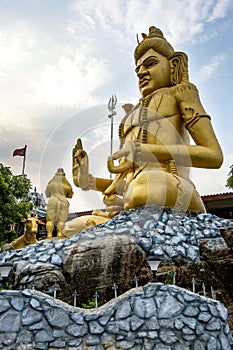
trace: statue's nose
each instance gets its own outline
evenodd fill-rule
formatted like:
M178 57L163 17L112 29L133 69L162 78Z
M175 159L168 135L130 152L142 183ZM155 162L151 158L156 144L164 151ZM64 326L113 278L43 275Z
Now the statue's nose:
M137 71L137 75L139 79L140 79L148 73L147 69L145 69L147 68L143 66L145 65L141 65L138 69Z

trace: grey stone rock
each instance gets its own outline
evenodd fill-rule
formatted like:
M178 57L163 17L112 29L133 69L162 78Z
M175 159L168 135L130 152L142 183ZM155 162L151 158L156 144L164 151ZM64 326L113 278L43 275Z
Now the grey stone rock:
M217 339L215 337L211 337L208 342L207 346L207 350L210 350L217 349Z
M216 317L218 314L218 310L216 306L217 305L213 305L209 304L208 306L209 310L213 317L214 315Z
M63 261L61 257L57 254L53 254L51 258L51 263L55 265L59 265L58 266L62 265Z
M63 349L67 348L66 345L66 341L59 339L60 340L56 340L50 343L50 348L52 347L60 350Z
M140 318L135 315L133 315L130 320L130 326L132 331L136 331L138 329L144 324L144 320Z
M34 309L38 310L42 310L41 304L40 303L37 299L33 298L31 298L30 303L31 307Z
M21 344L27 344L32 342L32 333L30 331L26 330L21 330L18 335L17 340L18 343Z
M142 327L143 330L150 331L158 330L160 328L159 323L156 316L152 316L152 317L146 320L145 321L144 325Z
M53 337L56 338L63 338L67 335L66 334L64 329L54 329L52 335L53 333Z
M45 318L44 316L43 318L40 322L34 323L27 328L31 331L37 330L48 329L51 331L52 331L52 329L49 325L46 319Z
M193 317L197 316L199 313L200 312L198 308L193 306L187 306L184 311L184 315L186 316Z
M197 339L196 341L195 339L194 346L194 350L205 350L206 349L205 344L205 343Z
M223 321L224 321L228 318L228 314L227 310L223 304L221 303L217 303L217 309L219 313L219 315L222 320Z
M71 335L78 337L85 336L83 335L87 334L88 328L87 324L85 323L82 325L71 325L66 328L66 332Z
M73 320L76 324L81 325L85 322L84 321L83 314L78 312L74 313L72 311L69 316L71 320Z
M78 338L70 340L69 341L68 343L69 347L74 346L75 347L80 346L80 345L82 341L82 339Z
M40 330L36 333L35 338L34 337L36 343L50 342L54 340L52 333L53 332L51 332L47 329L45 330Z
M163 319L159 319L159 322L160 328L167 328L174 329L174 318L170 318L170 319L165 318Z
M43 253L38 257L37 258L38 262L45 263L49 261L50 259L50 255L46 254L43 254Z
M210 321L211 317L212 317L211 314L210 314L206 312L203 312L198 315L198 320L206 323Z
M118 334L119 332L119 326L117 322L113 322L111 321L107 324L106 329L106 331L111 334Z
M194 330L186 326L182 329L182 333L186 335L193 335L194 334Z
M70 324L70 320L67 314L64 310L60 309L49 309L45 314L48 321L51 326L53 326L61 328L68 326Z
M174 326L177 330L181 330L184 326L184 322L183 321L179 319L175 319Z
M40 312L30 308L28 308L24 310L22 314L22 324L25 325L29 325L29 326L34 324L35 323L36 323L42 319L42 314Z
M21 325L20 318L20 314L11 310L10 310L1 315L0 320L0 328L1 332L6 333L4 332L8 333L9 331L9 330L14 333L15 332L19 331Z
M187 257L193 261L195 261L197 259L198 253L198 249L195 249L195 247L189 246L187 250Z
M191 342L192 342L196 339L196 335L194 334L184 334L183 332L182 337L182 339L190 343Z
M221 335L223 336L220 336L221 349L227 350L231 350L231 346L229 342L229 337L228 339L225 335ZM233 347L233 342L232 345Z
M207 330L212 331L216 331L221 329L221 325L219 320L217 319L212 319L207 323L206 328Z
M167 295L159 310L159 318L164 318L168 319L172 317L173 317L179 313L181 313L184 308L184 307L181 303L177 301L177 299L170 295Z
M98 323L100 322L94 321L90 321L89 324L89 329L91 334L102 334L104 332L104 328Z
M131 306L129 302L127 300L127 302L118 306L117 309L115 316L115 318L116 320L121 319L127 318L131 313Z
M111 310L109 311L101 317L98 319L100 320L98 320L101 325L104 326L106 325L114 313L114 310Z
M165 241L166 240L164 235L161 234L161 235L156 232L156 233L153 237L153 244L163 244Z
M147 238L139 238L137 242L138 245L144 249L142 250L145 250L147 252L151 249L152 245L152 240Z
M176 343L178 339L176 335L172 330L168 329L161 329L159 332L159 337L164 344L172 345L172 344Z
M47 350L48 348L48 343L46 342L40 342L42 343L38 342L35 344L34 345L34 349L43 350Z
M88 350L90 346L96 346L100 344L100 339L99 337L94 335L95 336L91 335L87 335L87 336L84 341L85 341L85 342L88 347Z
M116 349L126 350L129 349L133 349L135 344L135 342L133 341L121 341L116 344Z
M15 310L20 311L22 311L24 308L24 300L20 297L16 297L11 299L11 304ZM0 306L1 308L1 304Z
M193 330L196 329L197 325L197 321L195 317L182 317L182 320L184 324Z
M6 299L0 298L0 313L2 313L8 310L9 308L10 310L10 304L8 300Z
M133 310L138 317L143 318L149 318L153 316L156 310L156 306L154 301L152 298L146 299L144 299L136 298L133 305Z
M0 339L1 343L2 344L8 346L14 344L16 339L17 333L15 332L7 332L9 333L5 333L3 338L2 341Z

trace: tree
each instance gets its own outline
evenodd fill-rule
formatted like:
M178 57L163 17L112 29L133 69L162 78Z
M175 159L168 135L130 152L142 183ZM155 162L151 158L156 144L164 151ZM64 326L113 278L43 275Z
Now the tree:
M11 241L15 238L16 234L12 227L15 222L19 222L22 218L26 218L27 214L30 210L32 206L27 200L31 186L30 180L22 176L14 176L9 168L0 163L0 245Z
M231 189L233 189L233 165L231 165L230 168L230 173L229 171L228 176L226 186L227 187Z

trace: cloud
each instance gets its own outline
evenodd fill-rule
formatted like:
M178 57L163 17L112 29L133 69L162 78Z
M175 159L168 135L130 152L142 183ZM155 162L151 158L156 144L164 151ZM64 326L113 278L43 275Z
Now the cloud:
M209 22L212 22L220 18L222 18L226 16L227 10L231 8L232 6L232 1L230 0L218 0L212 10L212 12L209 18L208 19Z
M30 54L30 50L35 46L35 41L31 34L27 24L23 21L18 20L7 30L1 30L0 33L0 76L6 76L7 73L15 69L19 64L23 64L27 59Z
M91 106L98 103L98 98L94 95L100 87L108 81L110 76L108 73L108 69L106 61L104 59L100 60L86 55L84 50L73 50L60 57L59 58L57 63L53 65L47 65L42 72L38 82L35 83L35 89L42 102L49 104L65 106L79 106L79 108Z
M198 75L198 77L199 81L203 81L208 79L212 77L219 66L222 65L226 57L225 53L220 55L216 55L210 59L210 62L202 67L199 72Z
M178 44L187 43L191 41L200 40L200 34L206 36L205 30L207 21L212 21L225 16L230 6L230 0L221 0L217 1L209 0L201 0L191 1L189 0L177 1L175 5L173 0L168 0L165 2L162 0L147 0L145 3L140 0L127 0L109 1L106 7L106 0L100 0L97 2L94 0L74 0L72 6L78 17L90 28L101 28L112 35L119 42L125 43L128 47L130 35L147 31L149 26L154 25L162 29L169 40L175 45Z

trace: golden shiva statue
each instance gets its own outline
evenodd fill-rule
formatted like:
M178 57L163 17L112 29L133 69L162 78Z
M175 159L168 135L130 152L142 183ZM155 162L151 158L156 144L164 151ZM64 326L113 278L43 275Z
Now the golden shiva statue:
M62 232L65 225L65 222L68 216L68 212L69 204L67 198L72 198L73 194L72 188L70 184L66 178L65 174L62 168L59 168L56 173L54 177L50 180L47 186L45 191L46 195L49 199L46 212L46 222L47 238L51 238L53 231L55 222L57 222L57 237L62 237Z
M219 168L223 160L222 152L212 127L210 117L202 106L196 86L188 81L188 56L182 52L176 52L163 36L162 31L154 27L150 27L148 35L142 33L143 39L137 46L134 54L136 66L135 70L139 81L139 89L142 96L137 105L129 111L123 119L119 127L120 149L108 159L108 170L116 175L113 180L94 178L88 171L88 157L82 146L81 140L78 140L73 150L73 180L75 185L85 190L89 189L100 191L104 194L104 202L106 206L106 212L102 213L97 211L91 216L85 216L74 220L68 223L64 230L67 236L79 231L88 225L89 219L98 224L104 222L122 210L153 204L162 207L172 207L199 212L205 212L205 208L199 195L189 177L189 167L210 168ZM190 144L190 135L195 144ZM115 161L119 161L116 166Z

